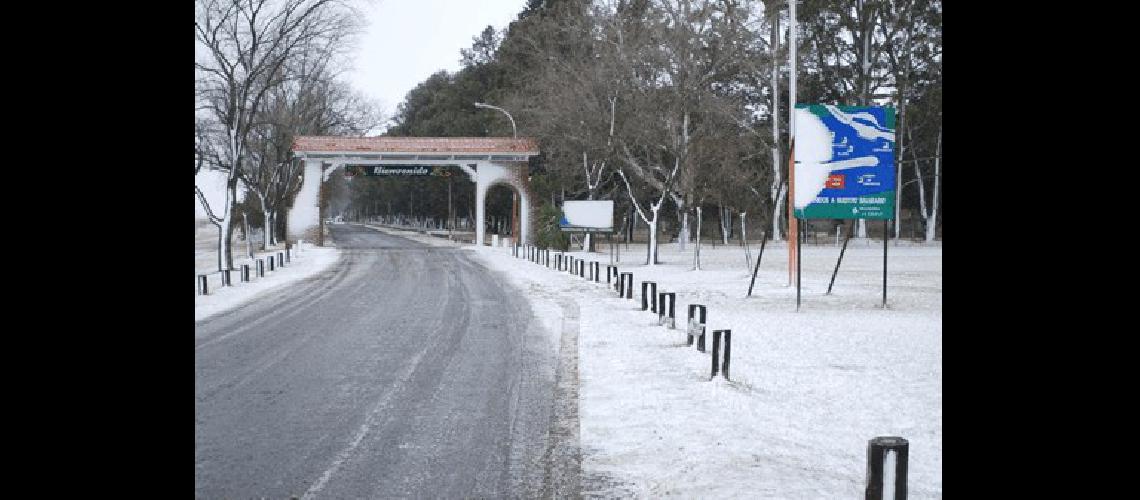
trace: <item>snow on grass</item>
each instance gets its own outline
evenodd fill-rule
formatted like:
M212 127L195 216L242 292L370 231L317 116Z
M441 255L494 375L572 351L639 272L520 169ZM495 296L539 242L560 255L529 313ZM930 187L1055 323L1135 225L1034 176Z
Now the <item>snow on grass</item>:
M621 246L620 272L634 272L634 300L622 299L603 282L610 251L568 254L603 263L601 285L511 256L509 248L482 248L475 252L479 259L525 292L545 327L557 333L561 311L554 305L573 300L580 308L580 405L583 482L585 494L697 498L859 498L865 489L867 441L876 436L897 435L910 441L908 485L909 498L942 498L942 247L893 244L889 248L888 309L882 309L882 243L852 239L831 295L824 295L840 248L834 244L804 246L802 308L796 312L796 286L788 286L786 244L767 245L752 298L745 298L751 276L740 246L702 245L702 271L693 271L693 245L681 253L675 244L661 245L659 266L644 267L645 245ZM655 314L640 310L640 289L643 280L657 281L659 292L677 292L677 328L684 328L688 303L708 306L708 353L686 345L682 332L657 325ZM731 381L711 377L711 331L732 329ZM424 242L448 244L445 240L418 235Z
M214 273L208 276L209 281L208 285L209 295L195 295L195 321L200 321L211 316L236 308L257 299L269 296L292 284L315 275L331 267L339 258L339 249L328 247L316 247L305 243L300 252L291 251L290 262L285 266L276 266L274 271L269 271L268 262L265 266L265 277L258 278L256 274L256 262L234 255L234 265L238 270L231 272L232 287L221 287L220 274ZM250 264L250 282L242 283L240 279L241 264ZM258 254L259 259L271 255L276 255L277 251ZM284 252L283 247L279 251Z
M618 489L637 496L792 498L851 498L863 495L867 440L879 435L898 435L910 440L909 488L912 499L941 497L941 247L891 247L887 311L880 308L882 247L871 243L849 246L832 295L823 295L840 249L833 246L804 247L803 307L795 311L795 288L787 286L787 248L780 244L767 247L752 298L745 298L750 277L740 247L702 246L702 271L692 271L692 246L683 254L672 244L663 246L660 266L644 267L644 246L623 250L619 270L634 273L634 300L620 299L610 289L511 257L508 249L493 249L489 261L529 281L529 294L575 298L582 306L580 358L581 435L584 476L607 477ZM710 380L711 356L686 345L681 332L657 325L654 314L640 310L640 282L657 281L659 291L677 292L677 324L683 329L688 303L708 306L710 353L712 329L733 329L731 380ZM608 264L609 253L571 253Z

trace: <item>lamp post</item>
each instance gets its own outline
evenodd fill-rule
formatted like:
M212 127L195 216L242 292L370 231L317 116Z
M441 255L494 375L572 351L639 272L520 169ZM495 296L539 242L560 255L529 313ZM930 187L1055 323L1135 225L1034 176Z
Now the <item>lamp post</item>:
M517 193L512 195L512 207L511 216L512 220L511 229L511 235L515 242L518 243L518 233L516 211L517 211L518 197ZM499 107L475 101L474 106L478 108L492 109L500 111L507 116L511 123L512 127L512 134L514 138L517 138L517 129L512 116L505 110Z
M513 137L517 138L517 130L512 116L505 110L499 107L487 104L477 102L473 105L478 108L493 109L497 110L503 113L507 116L511 123L512 127Z

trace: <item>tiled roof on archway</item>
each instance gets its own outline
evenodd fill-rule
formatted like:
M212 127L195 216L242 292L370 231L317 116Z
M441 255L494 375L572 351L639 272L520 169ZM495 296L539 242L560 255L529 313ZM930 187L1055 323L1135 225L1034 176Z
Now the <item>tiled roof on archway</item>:
M536 141L532 138L478 137L348 137L326 136L299 136L294 139L293 152L370 152L395 153L538 153L539 149Z

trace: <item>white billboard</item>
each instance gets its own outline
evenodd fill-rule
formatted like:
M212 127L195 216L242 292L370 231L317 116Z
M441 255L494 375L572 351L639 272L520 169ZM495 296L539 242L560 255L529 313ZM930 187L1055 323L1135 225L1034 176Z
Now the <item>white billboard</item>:
M562 208L563 216L560 221L561 231L578 232L613 232L613 200L594 200L592 201L565 201Z

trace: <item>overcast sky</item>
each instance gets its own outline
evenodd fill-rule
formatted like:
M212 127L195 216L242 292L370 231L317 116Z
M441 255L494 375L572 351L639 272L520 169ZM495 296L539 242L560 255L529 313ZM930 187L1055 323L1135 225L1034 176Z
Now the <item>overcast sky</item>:
M440 69L453 72L459 69L460 49L471 47L473 37L490 24L500 31L513 21L526 4L526 0L373 0L364 4L362 8L368 23L365 34L360 38L354 60L355 70L348 74L355 86L378 101L387 115L391 117L409 90Z

